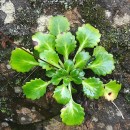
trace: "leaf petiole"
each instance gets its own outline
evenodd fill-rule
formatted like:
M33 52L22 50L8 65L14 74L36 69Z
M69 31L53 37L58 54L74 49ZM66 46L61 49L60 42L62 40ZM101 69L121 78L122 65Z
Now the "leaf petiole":
M73 62L75 62L75 59L79 52L81 52L84 47L84 44L81 44L81 45L78 49L74 57Z
M73 100L72 95L72 90L71 92L72 88L71 81L68 86L69 92L70 90L71 100Z
M59 58L59 62L62 68L64 68L64 65L60 59Z

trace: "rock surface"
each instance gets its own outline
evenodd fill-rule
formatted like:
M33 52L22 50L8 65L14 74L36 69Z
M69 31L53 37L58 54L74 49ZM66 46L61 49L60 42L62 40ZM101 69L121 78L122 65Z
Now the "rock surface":
M26 100L20 88L26 80L37 77L43 76L40 69L38 69L33 72L25 74L21 74L11 70L8 65L11 51L14 47L7 43L7 45L0 46L0 113L0 129L6 127L10 130L12 128L22 130L40 130L38 129L52 130L56 129L57 130L129 130L130 128L130 62L129 55L130 49L130 0L79 0L79 1L75 0L43 0L0 0L0 31L6 34L16 42L22 46L28 48L32 47L31 37L34 32L39 31L45 32L47 31L46 27L49 19L52 15L63 14L68 18L71 23L73 33L77 28L77 27L84 23L88 22L99 29L102 35L101 42L100 44L104 46L109 52L113 53L116 62L116 69L112 74L102 79L107 82L110 79L115 79L122 83L122 89L118 97L115 102L124 115L125 119L123 120L119 112L111 103L101 99L98 101L85 100L85 103L81 99L77 99L85 104L87 104L85 108L86 112L85 122L81 126L73 127L69 127L64 125L59 117L60 116L54 117L54 116L59 114L61 106L57 105L51 97L53 91L49 90L48 91L47 95L39 100L34 101ZM6 39L0 37L2 41ZM33 74L28 78L27 78L31 73ZM47 119L51 119L47 121L42 121ZM36 124L34 122L40 122ZM25 124L27 125L20 125Z

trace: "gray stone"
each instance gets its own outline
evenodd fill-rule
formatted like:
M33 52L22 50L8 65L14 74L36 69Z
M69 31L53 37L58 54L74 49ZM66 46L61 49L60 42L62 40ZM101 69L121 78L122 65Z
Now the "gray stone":
M105 126L105 124L103 123L99 123L98 122L97 127L102 128L106 127Z
M111 125L107 125L106 128L106 130L113 130L113 127Z
M14 87L15 94L16 93L21 93L22 91L21 87Z

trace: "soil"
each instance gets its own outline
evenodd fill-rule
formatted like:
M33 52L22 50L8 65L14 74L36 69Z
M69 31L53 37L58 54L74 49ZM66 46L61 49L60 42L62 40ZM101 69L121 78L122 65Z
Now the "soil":
M0 0L0 31L6 35L16 43L28 49L32 50L33 45L31 39L32 34L37 31L47 32L46 28L48 19L52 15L56 15L61 14L66 16L69 20L71 24L72 29L71 30L74 34L78 27L85 23L89 23L99 29L102 35L100 45L104 46L109 52L113 54L116 64L116 68L112 74L104 77L100 77L104 82L108 82L110 79L114 79L122 84L122 88L119 94L117 99L114 101L121 111L125 119L122 119L120 112L116 108L111 102L109 102L102 98L98 100L91 100L83 96L79 93L75 98L76 101L82 104L85 109L86 114L84 123L80 126L76 126L70 127L64 125L59 117L61 106L54 101L52 97L53 90L53 86L49 87L46 95L38 100L33 101L26 99L22 91L21 87L25 82L37 77L37 78L41 77L44 78L44 71L40 68L35 68L30 72L24 74L22 73L18 73L12 70L9 65L9 61L11 53L15 46L10 44L1 34L0 37L1 42L0 49L0 130L68 130L130 130L130 1L128 0L68 0L18 0Z

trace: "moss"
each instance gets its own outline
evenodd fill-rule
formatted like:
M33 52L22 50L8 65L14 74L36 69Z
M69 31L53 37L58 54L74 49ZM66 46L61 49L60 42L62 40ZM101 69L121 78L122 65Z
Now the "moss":
M102 35L100 44L106 48L108 50L112 52L111 48L113 48L117 49L118 47L125 48L123 47L128 47L130 35L130 29L129 31L130 25L130 24L120 27L115 28L113 27L111 22L107 19L106 20L105 13L105 9L99 5L97 0L87 0L87 2L83 2L85 3L81 6L79 6L80 10L80 13L85 21L86 22L91 24L100 30L101 35ZM114 49L113 51L115 51Z

